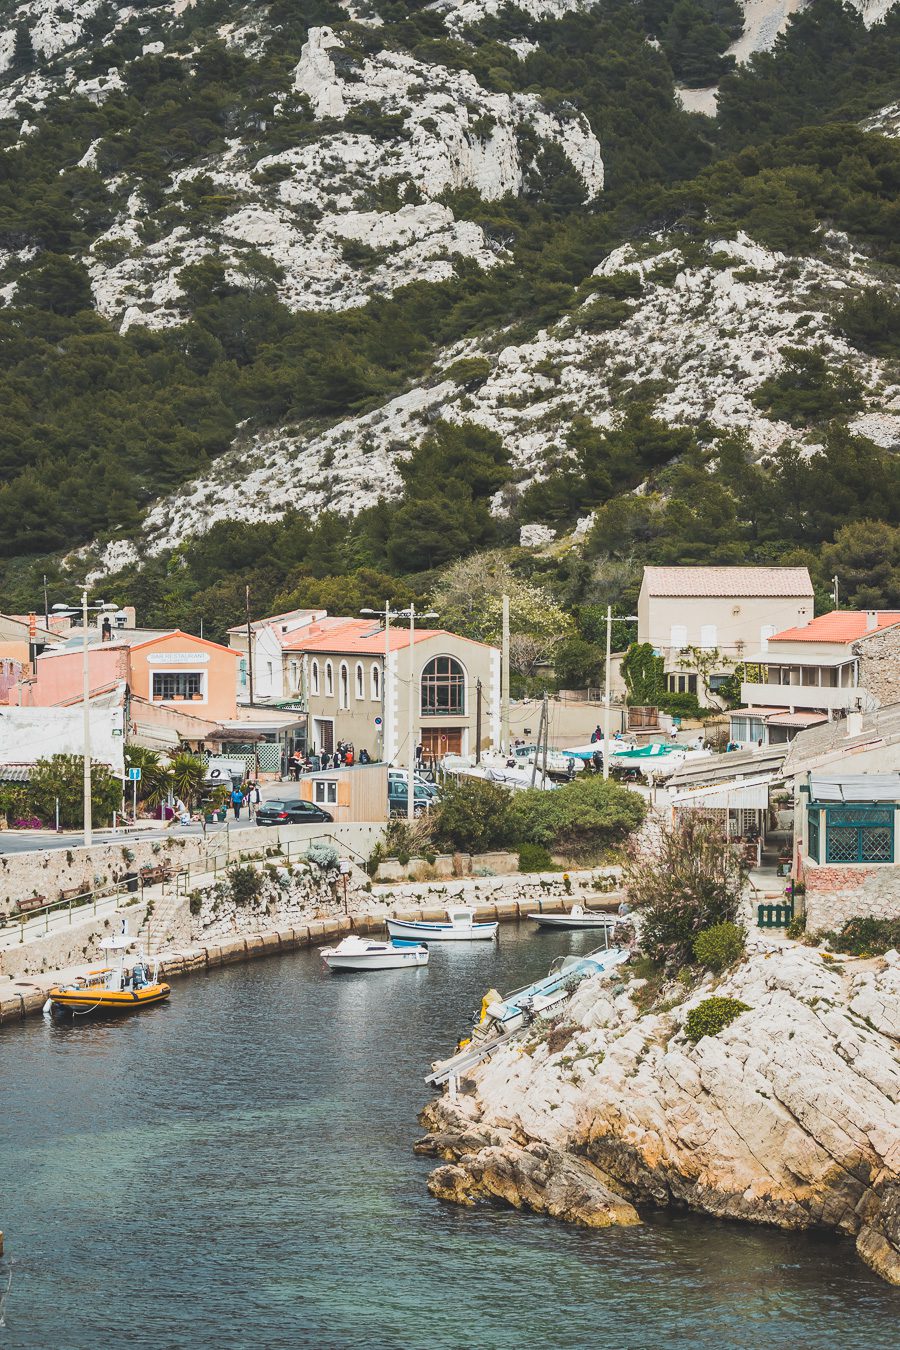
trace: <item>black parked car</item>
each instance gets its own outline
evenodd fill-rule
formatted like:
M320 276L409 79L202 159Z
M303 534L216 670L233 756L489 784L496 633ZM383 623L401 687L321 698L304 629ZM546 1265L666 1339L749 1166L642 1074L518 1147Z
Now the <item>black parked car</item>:
M261 803L256 813L256 822L260 825L281 825L299 823L308 823L333 822L332 814L311 802L296 799L286 801L272 800Z

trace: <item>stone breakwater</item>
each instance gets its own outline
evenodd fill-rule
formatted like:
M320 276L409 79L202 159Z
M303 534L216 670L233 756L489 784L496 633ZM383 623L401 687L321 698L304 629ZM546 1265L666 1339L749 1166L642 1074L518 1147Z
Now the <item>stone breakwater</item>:
M426 1107L421 1117L429 1132L416 1149L443 1160L428 1183L434 1195L468 1205L484 1195L588 1225L636 1222L636 1206L672 1207L792 1229L825 1228L854 1239L859 1256L886 1280L900 1285L900 957L896 953L866 962L828 963L817 950L787 944L748 956L730 974L652 1006L646 981L596 977L583 982L554 1026L533 1024L460 1082L455 1101L445 1094ZM683 1032L688 1012L713 992L740 1000L750 1008L719 1033L692 1043Z

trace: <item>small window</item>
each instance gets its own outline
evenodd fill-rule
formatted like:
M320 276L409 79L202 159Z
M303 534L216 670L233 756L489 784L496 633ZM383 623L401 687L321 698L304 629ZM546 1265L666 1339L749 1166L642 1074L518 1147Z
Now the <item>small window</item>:
M355 669L355 695L357 699L363 699L364 695L364 673L362 664L357 663Z
M334 676L333 667L331 661L327 661L325 669L325 691L327 696L333 696L334 692Z
M314 800L317 805L331 805L337 803L337 784L336 780L320 780L314 780Z
M371 670L371 700L380 702L381 698L381 688L380 671L377 664L373 664Z
M318 661L313 660L311 670L311 677L312 693L318 696L320 689L320 674Z

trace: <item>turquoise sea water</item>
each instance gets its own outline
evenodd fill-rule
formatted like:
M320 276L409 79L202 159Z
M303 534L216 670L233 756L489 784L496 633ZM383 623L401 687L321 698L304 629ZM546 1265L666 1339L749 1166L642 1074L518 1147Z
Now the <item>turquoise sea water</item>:
M544 971L556 952L593 946L590 934L536 935L528 924L503 929L499 952L487 943L434 950L427 970L330 976L313 950L176 982L171 1003L124 1022L28 1023L0 1035L0 1226L6 1233L6 1258L0 1264L0 1295L12 1273L0 1346L14 1350L104 1350L125 1345L173 1350L215 1347L439 1350L603 1347L860 1347L896 1347L900 1297L859 1264L850 1243L681 1216L653 1216L639 1229L588 1232L498 1207L457 1210L432 1200L424 1185L431 1162L411 1154L429 1062L449 1049L489 985L511 988Z

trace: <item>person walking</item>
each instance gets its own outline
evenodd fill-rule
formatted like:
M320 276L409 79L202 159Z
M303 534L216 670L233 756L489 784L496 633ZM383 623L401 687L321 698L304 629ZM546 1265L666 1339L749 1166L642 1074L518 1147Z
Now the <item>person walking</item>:
M248 814L251 819L256 816L261 799L261 793L258 781L254 781L250 786L247 796L248 810Z
M230 798L233 810L234 818L237 821L240 817L241 808L244 803L244 795L239 787L235 787L232 792Z

